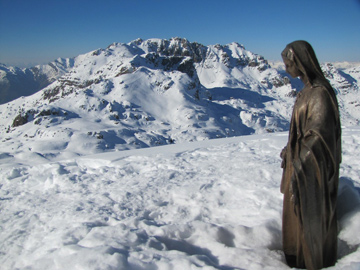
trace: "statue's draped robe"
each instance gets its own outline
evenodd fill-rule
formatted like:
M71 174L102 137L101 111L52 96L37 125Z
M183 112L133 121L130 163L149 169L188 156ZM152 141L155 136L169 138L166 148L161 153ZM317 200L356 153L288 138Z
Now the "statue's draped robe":
M296 267L305 267L309 269L318 269L332 265L336 262L337 254L337 227L336 204L339 174L339 165L341 161L341 131L337 101L333 90L323 85L314 86L308 85L298 94L294 107L290 127L288 143L284 154L283 171L281 186L281 191L284 195L283 210L283 247L285 255L296 256Z

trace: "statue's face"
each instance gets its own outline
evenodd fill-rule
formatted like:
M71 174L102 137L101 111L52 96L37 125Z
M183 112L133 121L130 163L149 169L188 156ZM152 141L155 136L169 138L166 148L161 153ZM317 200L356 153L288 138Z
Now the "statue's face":
M285 65L286 71L289 74L294 78L301 76L302 74L298 68L297 67L294 61L292 61L284 57L283 56L283 61Z

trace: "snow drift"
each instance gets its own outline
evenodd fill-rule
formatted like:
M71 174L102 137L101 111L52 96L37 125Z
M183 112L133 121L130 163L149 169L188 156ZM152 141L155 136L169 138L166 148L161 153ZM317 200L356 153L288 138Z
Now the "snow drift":
M30 96L20 98L0 106L0 236L0 261L2 269L288 269L281 250L281 227L282 195L279 190L281 173L279 153L287 140L287 129L296 91L301 88L300 80L288 78L283 71L272 68L264 58L249 51L237 43L207 46L176 38L169 40L136 40L127 44L115 43L106 48L78 56L71 61L65 60L63 73L44 89ZM338 264L331 269L360 269L359 237L358 230L360 224L360 168L357 160L360 141L358 94L359 67L338 70L331 63L321 65L335 89L339 101L343 127L343 159L338 200L339 240Z

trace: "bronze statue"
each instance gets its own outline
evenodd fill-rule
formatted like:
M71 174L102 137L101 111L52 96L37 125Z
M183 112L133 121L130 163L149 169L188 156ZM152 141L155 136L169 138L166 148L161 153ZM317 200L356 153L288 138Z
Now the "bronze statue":
M282 57L286 67L286 71L293 77L300 77L305 87L298 93L293 109L287 146L281 151L283 174L281 184L281 191L284 195L283 208L283 248L288 265L292 267L312 269L318 269L334 265L337 258L337 227L336 204L339 176L339 165L341 161L341 130L338 104L334 90L324 76L311 45L305 41L296 41L287 45L282 53Z

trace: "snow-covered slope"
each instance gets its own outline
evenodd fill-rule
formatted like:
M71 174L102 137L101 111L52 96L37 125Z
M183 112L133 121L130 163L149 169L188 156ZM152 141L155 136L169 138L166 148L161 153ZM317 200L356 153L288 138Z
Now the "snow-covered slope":
M282 195L279 188L281 173L279 153L287 140L287 132L236 137L118 152L106 153L55 162L49 162L36 155L27 155L26 165L20 165L11 157L2 153L0 161L0 259L1 269L70 269L145 269L210 269L288 269L282 252L281 235L282 209ZM341 166L338 205L339 235L338 261L336 266L327 269L355 270L360 268L360 195L360 165L358 161L358 151L360 147L360 128L343 129L343 161Z
M205 46L181 38L168 40L136 40L127 44L115 43L104 49L100 49L77 57L64 66L72 67L44 89L28 97L23 97L0 106L0 269L249 269L287 269L281 248L281 226L282 196L279 189L281 173L279 152L286 143L289 120L296 92L302 86L298 79L290 79L282 72L270 67L265 59L244 49L240 44ZM360 166L358 160L360 145L360 129L357 125L360 115L357 101L359 74L359 67L339 70L326 63L322 68L336 90L341 110L343 128L343 154L338 204L339 236L338 264L333 269L351 270L360 268L360 240L358 230L360 223Z
M207 139L257 133L279 131L287 129L293 98L288 95L291 91L288 80L269 67L263 58L246 50L241 45L234 43L225 46L217 45L208 47L179 38L168 40L153 39L147 40L136 40L128 44L114 43L105 49L101 49L76 57L72 69L43 90L29 97L24 97L0 106L0 135L4 145L3 152L14 148L23 151L40 152L50 157L67 154L88 154L110 149L120 150ZM49 153L42 152L45 147ZM21 141L20 145L15 141Z
M21 69L16 67L9 67L3 64L0 64L0 104L6 103L22 96L29 96L47 86L61 76L68 72L74 66L74 59L68 59L60 58L46 65L38 65L34 67Z
M360 66L355 67L341 70L340 69L336 69L334 65L330 63L326 63L321 65L324 74L334 88L337 94L337 98L340 106L342 120L343 124L348 125L358 125L360 117L359 113L360 103L359 98Z
M45 88L29 97L23 97L0 106L0 137L3 151L12 155L28 151L41 154L44 158L53 159L95 153L107 150L122 150L176 143L287 130L296 91L302 87L298 79L289 79L285 73L272 68L264 58L247 50L238 43L206 46L180 38L174 38L169 40L157 39L142 40L138 39L127 44L115 43L104 49L99 49L69 60L57 61L65 68L57 70L65 73L69 66L71 69ZM357 97L358 93L358 68L339 71L330 64L325 64L323 69L336 89L340 105L343 125L357 125L360 114Z

